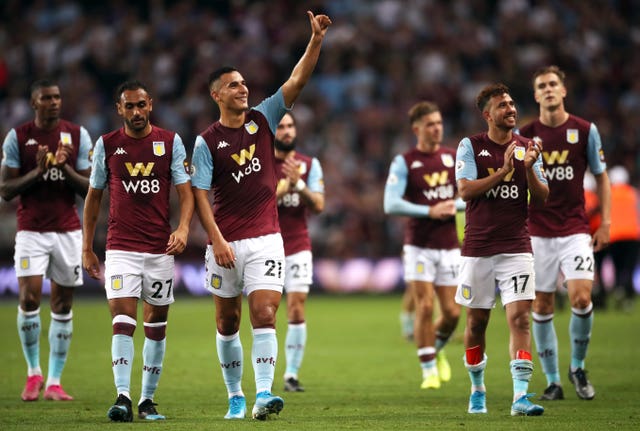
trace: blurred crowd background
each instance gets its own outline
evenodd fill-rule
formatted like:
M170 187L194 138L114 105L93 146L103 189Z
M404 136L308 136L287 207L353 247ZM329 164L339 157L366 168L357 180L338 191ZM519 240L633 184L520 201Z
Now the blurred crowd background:
M82 0L1 0L0 5L0 131L3 137L12 127L33 118L28 91L31 82L44 76L58 79L63 97L63 117L87 127L93 139L122 125L114 106L114 89L124 79L136 78L148 84L154 100L153 123L180 133L190 155L196 135L219 117L215 106L206 87L208 73L222 65L236 66L248 82L252 107L273 92L285 81L310 39L310 26L305 10L328 14L334 23L327 33L317 69L293 110L299 125L300 150L320 159L324 171L327 203L325 213L311 219L315 257L346 259L356 257L376 259L400 254L402 241L402 219L385 217L382 206L384 184L392 157L415 144L407 119L408 108L422 98L438 102L445 120L445 144L454 148L461 138L487 128L474 104L475 95L484 84L500 81L508 85L517 104L520 125L538 114L531 87L532 72L541 65L558 64L567 74L567 110L597 123L609 166L624 165L637 185L640 169L640 2L636 0L314 0L310 1L188 0L108 1ZM13 254L16 201L0 203L0 252L9 262ZM201 259L206 238L195 216L187 258ZM102 218L104 236L107 207ZM97 248L105 242L98 236Z

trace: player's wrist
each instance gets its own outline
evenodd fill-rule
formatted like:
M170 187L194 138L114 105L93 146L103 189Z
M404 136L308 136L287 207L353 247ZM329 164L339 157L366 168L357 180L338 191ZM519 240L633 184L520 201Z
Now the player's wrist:
M300 192L306 188L306 184L304 180L301 178L299 179L298 179L294 186L294 190L298 192Z

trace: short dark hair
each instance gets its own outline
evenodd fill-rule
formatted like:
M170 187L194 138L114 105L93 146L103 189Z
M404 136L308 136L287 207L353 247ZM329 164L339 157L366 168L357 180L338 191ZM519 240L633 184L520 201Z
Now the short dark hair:
M436 112L441 112L438 106L435 102L427 101L422 101L413 105L408 111L409 119L410 124L412 125L421 118L426 115Z
M117 88L115 95L115 102L119 102L123 92L128 91L142 89L148 94L150 93L147 88L144 84L137 80L129 80L120 84Z
M532 83L535 87L535 81L539 76L550 73L553 73L557 75L561 83L564 85L566 75L558 66L554 65L547 65L549 66L544 66L536 70L533 75L532 79Z
M208 81L208 87L211 91L211 88L214 82L218 80L221 76L227 73L238 71L235 67L229 66L224 66L215 70L209 74Z
M499 83L496 83L485 86L476 97L476 105L480 112L483 112L487 104L492 97L499 96L509 93L509 88L505 84Z
M34 93L42 88L47 88L57 86L59 85L56 82L51 79L46 78L44 79L40 79L33 82L30 87L30 94L33 98Z

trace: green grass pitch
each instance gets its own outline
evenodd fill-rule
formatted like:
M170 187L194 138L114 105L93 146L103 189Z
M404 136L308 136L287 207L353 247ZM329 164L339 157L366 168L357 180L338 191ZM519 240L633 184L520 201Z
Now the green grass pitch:
M168 417L165 422L145 423L135 418L133 424L111 424L105 415L115 396L110 360L111 323L105 299L78 299L74 307L74 333L69 360L63 375L63 386L76 400L67 403L46 401L26 403L20 400L26 369L16 332L16 300L7 297L0 302L1 351L0 360L0 430L93 430L134 429L173 430L347 430L569 430L640 429L639 314L624 314L613 311L596 312L594 330L587 360L587 369L597 392L593 401L579 400L565 375L569 360L568 329L569 310L556 313L556 328L560 343L560 363L566 400L543 403L547 410L541 417L513 417L509 415L512 392L507 349L508 337L503 311L499 307L493 311L488 333L486 382L488 391L488 415L470 415L466 413L469 391L469 379L462 363L464 317L447 349L453 372L452 380L438 390L420 390L421 376L415 346L401 338L398 319L400 300L398 295L363 295L347 296L311 295L307 303L308 345L300 378L308 391L291 394L282 391L284 363L283 343L286 326L285 307L279 309L278 331L280 350L273 392L285 398L285 408L275 420L258 422L248 418L243 421L225 421L226 395L215 350L214 306L211 298L178 297L170 312L166 355L163 372L155 400L161 413ZM255 394L250 357L250 331L245 307L242 331L245 360L243 387L250 411ZM136 353L132 378L132 394L136 403L139 396L143 331L140 319L135 336ZM42 306L41 366L46 375L48 352L47 332L49 320L48 304ZM546 385L538 360L529 391L540 394Z

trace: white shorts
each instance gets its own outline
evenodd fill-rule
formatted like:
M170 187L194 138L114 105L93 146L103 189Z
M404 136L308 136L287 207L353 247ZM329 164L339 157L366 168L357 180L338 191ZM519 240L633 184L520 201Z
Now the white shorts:
M285 274L284 287L286 292L298 292L308 294L312 283L313 269L312 256L312 252L308 250L304 250L285 257Z
M460 249L436 249L422 248L411 245L403 245L403 256L404 278L405 282L412 281L420 281L431 282L438 286L456 286L458 283L458 278L460 266Z
M49 232L17 231L15 239L14 266L17 277L41 275L53 281L60 286L81 286L83 282L82 261L82 236L81 229L63 233Z
M564 237L547 238L532 236L531 241L535 259L534 267L537 279L536 290L542 292L555 292L557 288L557 281L560 273L567 280L581 279L594 280L594 257L592 248L590 244L592 238L587 234L576 234Z
M174 302L174 255L144 253L114 250L107 250L105 254L105 287L107 299L134 297L139 298L152 305L159 306L169 305Z
M255 290L262 289L274 290L282 293L285 275L285 262L283 241L280 232L255 238L249 238L231 242L230 245L233 249L236 257L235 268L228 269L217 265L214 258L212 246L207 246L205 256L205 288L217 296L225 298L239 297L243 291L248 295Z
M520 253L516 254L502 254L486 257L471 257L463 256L461 262L461 268L459 284L456 293L455 301L465 307L473 308L489 309L495 307L496 289L499 289L503 306L509 303L522 300L533 300L535 296L535 278L533 256L529 253Z

